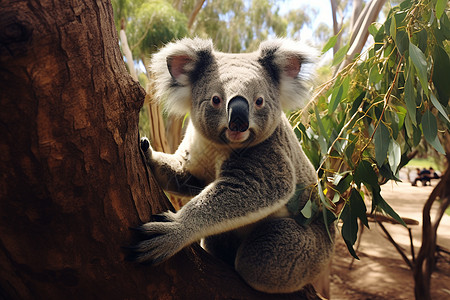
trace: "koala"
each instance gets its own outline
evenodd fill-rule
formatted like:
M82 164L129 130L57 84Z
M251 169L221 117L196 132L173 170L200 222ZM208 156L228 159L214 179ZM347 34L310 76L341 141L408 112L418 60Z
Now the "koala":
M317 179L315 170L305 155L297 138L283 111L302 105L308 89L301 71L306 65L314 60L311 50L298 42L285 39L276 39L262 43L257 51L252 53L232 54L215 51L211 41L196 38L182 40L169 44L153 56L151 66L155 81L156 98L163 100L168 113L180 116L190 115L185 135L177 151L173 155L154 151L146 138L141 139L141 146L147 163L153 171L157 180L169 193L194 197L177 212L168 212L155 216L152 222L141 225L140 230L149 237L136 246L136 261L157 264L171 257L185 247L203 239L202 246L211 254L230 264L252 288L267 293L290 293L298 290L315 279L328 264L333 251L334 225L329 225L329 231L320 217L306 225L296 221L301 209L311 197L317 199ZM297 201L298 212L287 209L292 201Z

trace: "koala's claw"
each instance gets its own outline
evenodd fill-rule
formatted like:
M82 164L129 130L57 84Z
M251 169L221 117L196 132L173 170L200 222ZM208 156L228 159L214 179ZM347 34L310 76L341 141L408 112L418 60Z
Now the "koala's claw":
M147 137L142 137L140 141L140 145L141 149L145 152L150 148L150 143Z
M157 215L156 218L164 220L164 222L150 222L143 225L138 228L131 228L145 235L147 238L135 246L129 248L132 252L128 259L141 263L146 263L154 265L162 262L172 256L188 244L186 237L180 235L181 230L180 223L175 222L171 219L171 215L166 213L162 215Z

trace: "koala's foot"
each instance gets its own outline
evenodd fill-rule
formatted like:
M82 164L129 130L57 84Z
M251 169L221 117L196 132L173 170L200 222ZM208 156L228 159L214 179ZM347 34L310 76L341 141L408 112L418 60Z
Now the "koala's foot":
M256 227L244 241L238 250L235 263L236 270L247 283L255 289L267 293L291 293L299 290L305 285L312 282L328 264L333 252L333 244L327 233L323 223L314 223L305 227L301 226L294 220L290 218L280 218L266 221Z

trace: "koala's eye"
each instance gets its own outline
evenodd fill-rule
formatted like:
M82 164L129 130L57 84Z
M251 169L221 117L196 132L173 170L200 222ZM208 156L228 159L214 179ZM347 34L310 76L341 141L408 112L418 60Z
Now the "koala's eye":
M260 98L257 98L255 102L256 106L261 107L263 105L263 101L264 102L262 97L258 97Z
M212 99L212 103L214 106L218 106L221 102L221 100L219 96L213 96Z

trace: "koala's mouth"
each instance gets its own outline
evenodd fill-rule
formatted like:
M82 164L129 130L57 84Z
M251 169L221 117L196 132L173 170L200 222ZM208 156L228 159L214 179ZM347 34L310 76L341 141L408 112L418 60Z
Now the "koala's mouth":
M231 143L240 143L244 142L248 140L250 136L250 130L247 130L243 132L237 131L233 131L229 129L226 129L225 132L225 136L228 142L229 141Z

